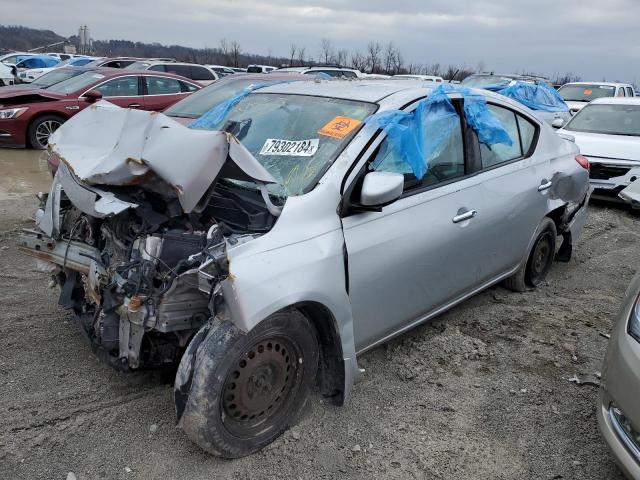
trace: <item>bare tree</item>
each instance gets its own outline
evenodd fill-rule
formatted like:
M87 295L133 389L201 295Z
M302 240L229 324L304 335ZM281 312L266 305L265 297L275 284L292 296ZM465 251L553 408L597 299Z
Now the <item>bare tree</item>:
M367 58L371 73L376 73L379 69L380 55L382 48L380 44L381 43L370 41L367 46L367 53L368 57Z
M350 57L351 64L352 68L362 71L366 69L367 64L367 60L366 56L356 49L355 51L351 52Z
M337 64L340 66L346 66L347 64L347 58L349 53L347 49L342 49L337 52L336 60L337 58Z
M295 56L298 48L295 43L292 43L290 46L290 55L289 66L291 66L293 65Z
M403 70L403 66L404 60L402 55L400 51L396 49L394 56L393 70L393 74L399 74Z
M321 44L320 61L325 64L329 64L331 59L333 56L333 47L330 39L325 38L321 38Z
M301 66L304 66L305 62L305 52L306 48L304 47L299 47L298 50L298 61Z
M233 67L238 67L239 65L239 58L242 52L241 47L241 45L236 41L232 41L229 48L229 53L233 62Z
M389 74L391 72L395 62L396 50L394 45L391 40L386 46L384 53L384 71Z
M227 64L229 61L229 45L226 39L227 38L222 38L219 43L219 48L220 52L224 59L224 64Z

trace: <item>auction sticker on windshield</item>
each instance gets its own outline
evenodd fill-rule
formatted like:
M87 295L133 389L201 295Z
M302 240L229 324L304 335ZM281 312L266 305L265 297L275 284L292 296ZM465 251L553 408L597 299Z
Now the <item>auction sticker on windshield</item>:
M294 141L290 140L274 139L267 139L260 152L260 155L301 156L307 157L314 155L318 149L319 145L319 139L299 140Z
M318 134L335 138L342 139L345 137L362 123L360 120L355 119L344 116L336 116L319 130Z

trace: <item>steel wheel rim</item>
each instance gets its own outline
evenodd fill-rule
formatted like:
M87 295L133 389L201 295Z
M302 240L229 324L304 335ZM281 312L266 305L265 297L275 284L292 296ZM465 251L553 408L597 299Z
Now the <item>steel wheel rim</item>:
M236 359L228 374L222 391L221 410L223 423L230 433L237 436L250 436L269 427L268 421L277 420L286 414L286 406L301 383L300 369L302 361L301 352L291 340L282 336L259 341Z
M36 140L38 144L42 147L46 147L48 143L48 140L52 133L56 131L60 127L62 123L56 120L46 120L48 121L41 122L36 129L35 134Z
M543 278L548 268L550 262L551 250L550 233L546 232L543 236L541 236L535 246L532 257L531 268L531 282L535 285Z

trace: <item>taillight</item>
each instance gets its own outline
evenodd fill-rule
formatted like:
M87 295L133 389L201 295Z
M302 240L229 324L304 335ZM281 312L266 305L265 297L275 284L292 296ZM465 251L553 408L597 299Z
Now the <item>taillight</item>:
M575 158L575 159L580 166L587 170L591 169L590 168L590 164L587 158L582 155L577 155Z

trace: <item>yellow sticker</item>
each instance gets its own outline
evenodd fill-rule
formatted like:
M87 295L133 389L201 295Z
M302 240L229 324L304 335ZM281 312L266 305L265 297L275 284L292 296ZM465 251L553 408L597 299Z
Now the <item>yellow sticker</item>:
M345 137L361 124L362 122L356 119L343 116L336 116L319 130L318 129L318 134L335 138L342 139Z

